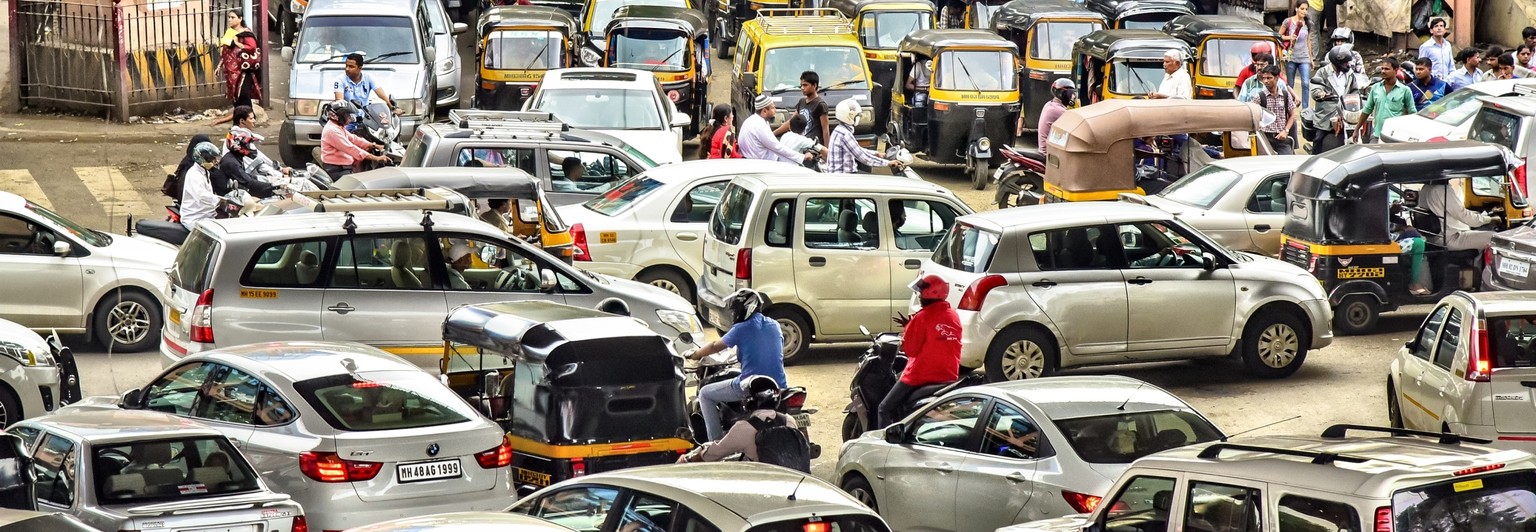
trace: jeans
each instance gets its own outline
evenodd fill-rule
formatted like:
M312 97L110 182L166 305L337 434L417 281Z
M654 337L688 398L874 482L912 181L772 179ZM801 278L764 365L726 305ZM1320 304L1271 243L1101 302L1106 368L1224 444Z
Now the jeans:
M1300 92L1301 108L1306 109L1310 104L1310 89L1311 63L1298 63L1289 61L1285 63L1285 75L1288 83L1292 83L1299 84Z
M704 419L706 434L708 441L719 441L723 436L723 432L719 405L723 403L742 401L745 397L738 383L733 379L714 383L703 386L698 393L698 399L700 404L701 414Z
M353 172L353 165L334 165L325 163L321 163L322 168L332 180L334 180L342 176L348 175Z
M885 428L896 422L898 412L908 400L911 394L916 388L898 380L880 403L878 407L877 426L872 428Z

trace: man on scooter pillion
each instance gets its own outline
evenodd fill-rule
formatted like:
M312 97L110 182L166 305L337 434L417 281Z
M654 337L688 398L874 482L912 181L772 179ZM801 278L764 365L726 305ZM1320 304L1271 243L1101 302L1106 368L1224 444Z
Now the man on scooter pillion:
M956 312L947 301L950 285L936 274L927 274L908 285L918 296L922 308L910 317L898 317L892 319L904 327L902 346L909 360L899 379L880 403L878 413L878 427L886 427L895 422L899 410L903 408L913 390L926 385L952 382L959 379L961 340L961 326Z

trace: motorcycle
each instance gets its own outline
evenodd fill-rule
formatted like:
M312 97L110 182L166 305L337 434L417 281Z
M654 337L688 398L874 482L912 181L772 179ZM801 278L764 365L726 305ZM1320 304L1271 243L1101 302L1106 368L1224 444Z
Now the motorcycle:
M698 397L703 387L717 382L733 380L739 376L741 372L734 347L706 357L693 367L685 369L696 388L688 404L690 423L695 443L702 444L708 441L704 423L703 413ZM777 411L793 418L798 428L809 443L811 459L819 457L822 448L810 438L811 415L816 413L817 409L804 407L808 395L805 388L790 386L780 392ZM736 401L720 404L721 426L727 430L737 422L746 419L750 412L742 401ZM680 336L681 342L699 346L687 332Z
M399 141L399 122L388 103L380 101L372 101L361 110L357 131L358 135L376 144L384 146L383 152L375 155L387 155L391 161L388 165L398 165L403 159L405 148ZM365 161L361 164L360 171L370 170L387 165L380 163L372 163Z
M860 332L871 338L871 345L863 354L850 383L850 404L844 409L845 415L841 432L844 441L851 440L872 429L877 416L880 403L895 385L906 365L908 359L901 351L902 340L900 334L891 332L872 334L865 326L860 326ZM982 384L984 375L972 373L952 382L920 386L910 394L906 405L897 413L903 417L927 405L937 398L956 389Z
M1015 206L1036 205L1042 202L1044 197L1044 189L1045 155L1038 152L1026 152L1005 144L998 147L1006 161L993 172L992 181L997 187L993 202L1001 209Z

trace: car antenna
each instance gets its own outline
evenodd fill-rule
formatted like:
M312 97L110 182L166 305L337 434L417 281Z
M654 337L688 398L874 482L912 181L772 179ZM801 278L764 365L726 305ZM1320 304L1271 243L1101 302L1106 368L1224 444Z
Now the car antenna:
M1252 432L1258 430L1290 421L1298 419L1302 417L1301 415L1297 415L1291 417L1248 429L1240 432L1224 436L1220 441L1225 442L1231 438Z
M796 501L797 499L796 495L800 486L802 485L805 478L803 475L787 498L788 501Z
M1134 389L1132 393L1128 395L1126 399L1115 409L1118 411L1123 411L1128 403L1141 388L1145 386L1146 382L1142 382L1136 389Z

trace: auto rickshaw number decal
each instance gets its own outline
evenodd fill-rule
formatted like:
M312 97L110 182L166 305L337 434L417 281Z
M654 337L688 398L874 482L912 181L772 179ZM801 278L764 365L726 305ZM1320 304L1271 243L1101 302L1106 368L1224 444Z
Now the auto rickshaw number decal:
M1349 267L1337 271L1336 276L1339 279L1353 279L1376 278L1385 277L1385 267Z
M241 289L238 296L243 299L278 299L278 290L245 289Z
M538 486L548 486L551 482L551 475L516 467L517 479L518 483L525 483Z

